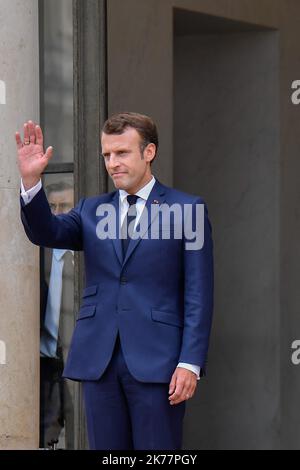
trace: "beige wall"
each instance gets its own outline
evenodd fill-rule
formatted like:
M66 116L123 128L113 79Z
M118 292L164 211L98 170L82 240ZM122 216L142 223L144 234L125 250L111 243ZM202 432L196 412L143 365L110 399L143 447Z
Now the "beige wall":
M32 246L26 238L19 219L19 178L16 160L16 152L14 140L14 132L21 129L24 121L30 119L38 120L39 112L39 74L38 37L38 0L0 0L0 80L5 83L5 93L2 86L0 101L0 258L0 340L1 344L0 367L0 449L29 449L38 447L39 417L39 293L38 248Z

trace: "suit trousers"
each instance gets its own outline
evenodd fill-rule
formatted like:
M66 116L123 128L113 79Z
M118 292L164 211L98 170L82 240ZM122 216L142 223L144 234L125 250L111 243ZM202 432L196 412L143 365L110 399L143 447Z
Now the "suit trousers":
M173 450L181 449L183 420L185 411L185 402L175 405L170 405L168 398L169 383L147 383L136 380L129 372L123 354L119 335L118 335L111 361L101 378L97 381L83 381L83 389L90 448L94 450L154 450L158 449Z

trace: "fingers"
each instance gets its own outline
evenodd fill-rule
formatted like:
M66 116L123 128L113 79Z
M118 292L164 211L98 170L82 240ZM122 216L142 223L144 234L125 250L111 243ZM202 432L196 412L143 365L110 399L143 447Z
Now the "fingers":
M170 404L173 405L179 404L181 402L191 398L194 394L196 387L197 383L196 376L193 372L189 371L181 371L180 373L178 368L175 373L176 375L176 382L175 389L169 397Z
M194 393L195 387L176 387L175 393L174 393L169 397L170 405L176 405L193 397Z
M173 394L175 390L176 386L176 373L174 373L171 380L169 387L169 395Z
M31 143L43 146L43 134L40 126L35 124L33 121L29 120L28 122L24 123L24 142L22 142L19 132L16 133L16 140L18 148L19 149L20 149L22 145Z
M36 125L35 128L36 140L36 144L43 146L43 134L41 129L39 125Z
M52 156L53 154L53 147L48 147L44 156L46 157L44 158L47 158L48 161Z
M32 121L29 121L28 124L29 129L29 133L30 143L31 143L35 144L36 140L36 138L34 124Z
M19 132L17 132L16 131L15 136L17 147L19 149L23 148L22 147L22 142Z
M28 144L30 142L29 135L29 128L28 123L25 123L24 126L24 144Z
M183 388L183 383L178 379L176 383L176 387L175 390L173 394L169 396L169 400L171 405L177 404L179 403L183 400L182 396Z

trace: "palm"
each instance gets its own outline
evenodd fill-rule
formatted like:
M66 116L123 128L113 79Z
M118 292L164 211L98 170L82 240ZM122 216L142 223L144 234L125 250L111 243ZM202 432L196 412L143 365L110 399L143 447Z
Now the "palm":
M24 124L24 141L22 141L20 134L16 132L16 139L18 158L18 164L22 179L31 182L40 178L52 155L52 147L49 147L44 154L43 139L43 134L40 126L36 125L36 127L32 121L27 121L29 122Z
M47 165L48 161L45 157L43 147L42 145L30 143L29 145L25 145L21 148L18 151L19 167L22 175L26 176L31 175L40 175L44 170Z

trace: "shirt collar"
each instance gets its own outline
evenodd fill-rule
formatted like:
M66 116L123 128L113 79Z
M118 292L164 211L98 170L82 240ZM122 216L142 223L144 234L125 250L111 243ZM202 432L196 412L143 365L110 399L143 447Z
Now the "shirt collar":
M152 174L152 179L143 187L136 193L137 196L147 201L147 200L154 185L156 181L155 177ZM124 190L120 189L119 192L121 203L123 203L125 199L129 194Z
M60 261L67 251L70 251L73 255L74 253L74 252L70 250L64 249L53 249L53 254L57 261Z

